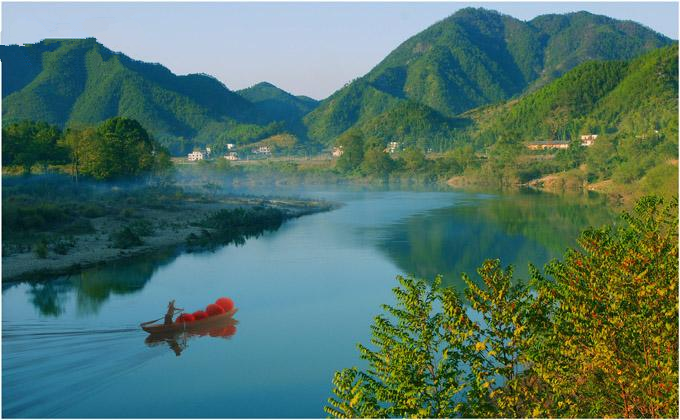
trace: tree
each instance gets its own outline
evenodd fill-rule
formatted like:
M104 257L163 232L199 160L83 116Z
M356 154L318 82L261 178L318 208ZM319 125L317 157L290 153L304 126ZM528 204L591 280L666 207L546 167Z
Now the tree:
M536 331L530 357L532 367L550 386L554 401L542 416L589 417L678 417L678 232L677 199L665 206L660 198L646 197L639 201L633 214L624 213L622 226L586 230L578 240L582 250L568 250L563 261L554 261L547 266L546 272L551 278L535 275L534 283L539 299L550 303L543 306L549 310L550 325Z
M678 418L678 212L677 197L665 206L660 198L646 197L639 201L633 214L623 213L621 226L585 230L578 239L582 250L568 250L562 261L556 260L546 265L547 277L532 266L529 284L512 278L512 269L502 269L498 260L486 261L478 272L483 283L475 283L465 275L466 301L461 300L452 289L442 289L439 276L430 284L418 279L397 277L401 287L394 288L397 306L382 305L387 314L376 317L372 329L373 350L359 344L360 357L369 364L365 371L355 367L335 373L333 395L325 409L332 417L659 417Z
M462 404L454 399L464 388L465 384L459 381L463 375L460 352L455 345L451 351L442 351L442 347L450 347L450 340L458 338L458 334L453 335L449 330L457 322L443 313L435 313L434 308L435 303L441 303L442 295L439 286L441 278L436 278L431 288L424 281L411 278L396 277L401 286L393 289L398 302L397 306L383 305L384 309L396 322L383 315L376 317L372 327L373 337L371 341L378 349L372 350L359 344L360 357L369 362L369 368L364 372L356 368L346 369L336 374L333 381L335 397L329 399L330 405L324 408L332 417L343 418L370 417L451 417L460 413Z
M364 173L368 175L386 176L394 168L395 161L384 151L383 147L372 147L365 151L363 161L361 165L361 168Z
M369 367L365 372L353 367L336 373L333 383L335 397L329 399L330 406L324 409L333 417L413 417L494 416L499 413L520 414L518 393L502 387L523 380L520 352L526 335L525 316L530 294L524 285L511 285L512 269L503 270L498 260L486 261L479 271L484 287L479 287L467 277L463 278L468 285L467 298L476 312L473 316L453 289L440 288L441 277L435 278L432 284L410 277L396 277L401 286L393 289L398 306L382 305L388 316L377 316L371 328L376 351L359 344L360 357L368 362Z
M2 130L3 138L2 144L3 164L8 165L17 165L23 167L25 173L30 173L33 166L38 163L44 166L65 162L66 151L58 142L61 136L61 132L58 128L43 122L22 121L18 123L11 124Z
M355 131L351 131L338 138L337 142L337 146L342 148L343 153L338 160L337 167L341 172L349 172L359 167L363 160L364 156L364 144L363 139L360 133Z
M117 178L132 177L160 169L165 169L170 165L167 153L146 131L137 121L128 118L116 117L102 123L94 132L83 131L81 139L84 143L82 157L79 157L83 173L100 180L108 180Z
M424 153L418 148L413 147L409 147L402 153L402 157L404 161L404 166L407 171L411 172L415 172L421 169L427 164L427 160Z
M61 144L68 150L71 166L71 171L77 184L83 159L85 159L87 151L87 144L96 143L95 137L97 132L92 128L87 128L82 130L74 129L68 129L61 140Z

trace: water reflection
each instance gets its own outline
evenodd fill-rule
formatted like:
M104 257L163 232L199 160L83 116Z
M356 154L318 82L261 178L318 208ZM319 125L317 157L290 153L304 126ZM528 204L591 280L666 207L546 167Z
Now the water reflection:
M88 269L76 274L58 277L52 280L31 282L28 290L29 300L38 310L41 315L49 317L59 317L64 313L66 304L71 296L75 296L77 314L82 315L89 315L96 314L104 303L113 295L126 295L140 292L156 271L174 260L178 254L176 250L167 250L157 253L110 263L106 265Z
M566 248L576 246L575 239L583 228L611 223L615 215L597 199L580 196L566 198L547 194L524 193L479 200L417 214L382 228L384 233L377 245L403 272L426 278L442 274L446 283L462 290L461 273L465 272L475 279L476 270L486 258L500 258L504 265L515 265L517 277L527 278L529 262L540 267L552 258L560 257Z
M195 326L189 330L150 334L143 342L149 347L154 347L166 345L179 357L183 351L187 349L189 340L201 337L208 337L229 339L236 334L238 321L231 317L227 317L215 322L200 326Z

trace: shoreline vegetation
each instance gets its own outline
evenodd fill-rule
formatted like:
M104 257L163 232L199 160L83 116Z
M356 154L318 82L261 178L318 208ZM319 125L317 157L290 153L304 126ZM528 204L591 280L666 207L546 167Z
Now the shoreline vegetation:
M463 273L464 293L443 286L441 275L431 279L398 276L392 304L381 305L383 311L373 319L370 343L356 345L364 366L341 369L333 377L334 390L324 409L332 418L678 418L678 201L649 196L638 200L632 213L622 212L618 224L584 230L578 238L578 247L567 249L562 258L549 261L542 270L530 263L528 280L515 278L512 265L504 268L500 260L486 260L478 270L480 283Z
M3 282L24 280L71 273L86 268L172 248L180 252L208 251L229 243L242 244L247 239L278 228L287 220L332 209L336 204L326 202L285 198L264 198L229 195L216 190L208 192L193 192L174 186L135 185L90 183L74 186L68 178L61 176L37 177L29 180L3 178L3 239L2 274Z

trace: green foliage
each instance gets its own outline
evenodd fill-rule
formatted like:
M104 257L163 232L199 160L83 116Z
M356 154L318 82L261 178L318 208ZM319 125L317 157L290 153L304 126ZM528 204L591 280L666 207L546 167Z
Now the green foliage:
M670 185L675 176L670 169L656 171L652 178L667 175L665 180L655 179L653 185L667 185L666 190L650 189L651 184L642 181L652 168L669 167L668 163L677 159L678 111L677 45L671 45L648 53L629 62L592 62L581 65L548 85L519 99L494 106L479 109L464 115L475 121L475 125L467 129L468 136L477 147L485 147L489 158L482 166L478 176L483 179L503 179L512 182L526 182L546 175L578 169L579 177L594 182L612 179L615 183L643 193L661 193L669 197L676 189ZM524 147L528 141L545 140L570 140L570 149L557 151L530 152ZM595 144L589 147L580 147L579 140L581 134L599 134Z
M404 168L408 171L413 172L419 171L427 165L427 161L424 153L418 148L411 147L406 149L401 153L400 157L403 161Z
M109 180L119 178L130 178L154 171L161 171L168 168L170 164L167 153L156 141L151 138L143 127L136 120L117 117L106 121L94 130L86 130L79 132L72 130L68 132L66 143L72 147L73 166L79 172L99 180Z
M536 275L537 304L548 311L549 324L537 329L530 355L533 370L546 382L556 397L549 411L540 414L545 416L588 417L678 417L678 375L678 232L677 199L665 206L659 198L647 197L639 201L633 214L623 213L624 224L615 228L609 227L587 230L579 238L580 250L569 250L562 261L554 261L545 268L551 279Z
M367 362L367 369L350 368L334 374L334 390L325 411L335 418L378 417L666 417L677 418L678 372L678 227L677 198L665 207L661 199L649 197L640 200L633 215L623 213L623 225L585 230L578 240L582 250L568 250L562 261L555 260L546 266L547 278L532 267L530 283L512 279L512 268L502 269L498 260L486 261L479 270L481 284L464 276L466 300L460 299L452 289L442 288L440 276L430 284L418 279L397 277L401 286L394 289L397 305L382 305L387 314L376 317L372 329L372 349L359 344L360 357Z
M235 92L255 105L256 109L269 120L285 122L286 128L292 132L299 135L304 134L306 131L302 120L303 116L315 109L319 102L313 99L302 96L295 96L267 82L261 82L251 87Z
M207 217L196 225L202 228L200 235L192 233L187 237L187 244L192 247L212 249L218 246L234 243L241 246L248 237L256 237L265 232L278 229L289 216L281 210L270 207L257 207L245 209L240 207L231 210L223 209Z
M447 315L434 312L434 305L441 304L442 292L438 287L441 279L436 278L431 288L424 281L411 278L397 277L401 286L393 289L398 302L396 306L383 305L386 315L377 316L372 327L373 337L371 341L376 351L359 344L360 357L368 362L369 368L363 372L356 368L346 369L336 374L333 381L335 397L329 399L329 405L324 410L332 416L338 418L430 417L431 418L451 417L460 412L462 404L453 399L465 387L459 380L463 373L460 363L461 355L458 350L441 352L442 345L448 345L452 335L449 329L451 321Z
M134 231L132 227L127 226L111 234L110 239L114 248L126 249L134 247L143 245L144 243L139 234Z
M394 161L384 150L383 146L373 146L365 150L362 163L360 167L362 172L367 175L385 176L389 174L395 165Z
M63 163L66 159L67 151L57 143L62 134L59 129L43 122L24 121L4 126L2 130L2 149L3 165L17 165L23 167L24 173L30 173L32 167L39 163L43 165Z
M40 241L34 246L34 254L39 258L43 259L47 258L48 254L48 248L47 243L44 239Z
M338 160L337 165L337 169L346 173L354 170L360 166L364 158L364 141L361 133L355 130L353 130L346 133L337 140L336 146L342 148L343 153Z

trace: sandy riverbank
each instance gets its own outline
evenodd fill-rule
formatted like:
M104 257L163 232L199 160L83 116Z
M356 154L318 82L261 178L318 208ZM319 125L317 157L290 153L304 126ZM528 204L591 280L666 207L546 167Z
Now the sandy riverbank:
M124 249L114 248L109 238L112 233L122 228L125 222L115 217L105 216L91 219L96 233L77 235L74 245L65 256L51 253L45 258L40 258L32 251L15 252L8 255L3 252L2 263L2 281L10 281L42 276L63 274L76 271L80 269L113 261L153 252L170 247L184 245L190 233L199 234L203 229L192 224L221 209L246 208L261 206L276 208L283 211L290 218L332 209L334 205L322 202L287 199L270 200L236 197L227 197L209 201L191 201L173 202L171 206L161 209L138 209L139 217L153 222L153 232L143 238L143 245Z

